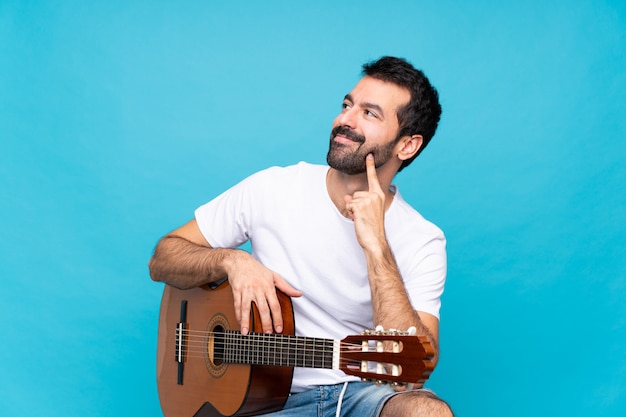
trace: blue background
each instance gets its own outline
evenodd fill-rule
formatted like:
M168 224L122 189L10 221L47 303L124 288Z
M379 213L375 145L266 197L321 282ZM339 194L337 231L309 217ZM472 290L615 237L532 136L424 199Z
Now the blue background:
M430 2L332 1L299 2L1 1L0 6L0 335L0 414L4 416L160 416L155 377L156 330L162 285L150 282L146 264L159 237L191 219L195 208L257 169L306 161L324 164L330 126L344 96L358 80L361 63L388 54L405 57L425 71L439 90L444 111L440 129L429 147L396 181L406 199L446 232L449 242L449 276L442 309L440 364L428 384L451 403L459 416L526 416L531 415L626 416L626 47L626 5L617 1Z

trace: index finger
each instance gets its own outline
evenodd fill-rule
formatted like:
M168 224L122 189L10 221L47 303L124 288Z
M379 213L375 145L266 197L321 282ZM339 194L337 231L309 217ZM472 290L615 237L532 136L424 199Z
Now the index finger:
M366 156L365 164L366 162L366 168L368 184L370 192L377 192L382 191L377 175L374 157L371 153Z

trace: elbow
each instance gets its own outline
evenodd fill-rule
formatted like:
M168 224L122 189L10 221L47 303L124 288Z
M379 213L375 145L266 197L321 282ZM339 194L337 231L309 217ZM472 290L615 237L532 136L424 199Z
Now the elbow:
M181 290L185 290L195 287L192 285L188 282L184 280L175 279L173 273L164 269L164 263L157 258L153 256L148 263L149 273L151 279L155 282L161 282Z
M155 259L155 255L149 260L148 264L149 274L152 281L157 282L162 282L165 280L160 272L159 274L158 260Z
M170 271L168 269L169 263L168 256L167 235L156 244L151 258L148 263L149 275L153 282L166 282Z
M158 242L154 250L153 254L148 263L148 267L150 278L155 282L165 282L169 274L168 267L167 251L163 247L163 243L164 239Z

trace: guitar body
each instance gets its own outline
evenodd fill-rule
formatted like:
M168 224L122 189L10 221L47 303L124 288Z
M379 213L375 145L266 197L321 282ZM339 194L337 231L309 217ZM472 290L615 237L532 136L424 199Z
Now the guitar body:
M163 294L160 313L157 353L157 381L161 407L165 417L201 417L246 416L270 412L282 409L290 391L294 368L282 366L265 366L219 363L212 359L210 334L216 330L240 330L234 311L234 302L230 285L226 281L213 289L208 286L182 290L166 285ZM186 342L181 368L177 359L177 323L184 321L189 335L196 331L205 335ZM291 300L285 295L277 292L283 313L284 328L283 335L294 335L295 329ZM262 332L260 320L257 310L253 308L251 331ZM181 307L184 303L187 307L185 321L181 319Z

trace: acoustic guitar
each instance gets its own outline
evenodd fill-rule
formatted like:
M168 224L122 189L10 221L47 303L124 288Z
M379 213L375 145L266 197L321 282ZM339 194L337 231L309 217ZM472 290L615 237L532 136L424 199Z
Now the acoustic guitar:
M278 291L278 296L283 314L284 330L282 334L262 334L259 312L253 306L251 320L251 332L245 336L240 333L234 310L232 291L227 280L219 285L182 290L166 285L163 294L159 320L157 358L157 382L162 411L166 417L200 417L247 416L281 410L289 394L294 367L337 369L365 380L397 384L412 383L421 384L426 381L433 369L434 349L424 337L412 335L406 332L373 330L339 340L296 336L291 299Z

